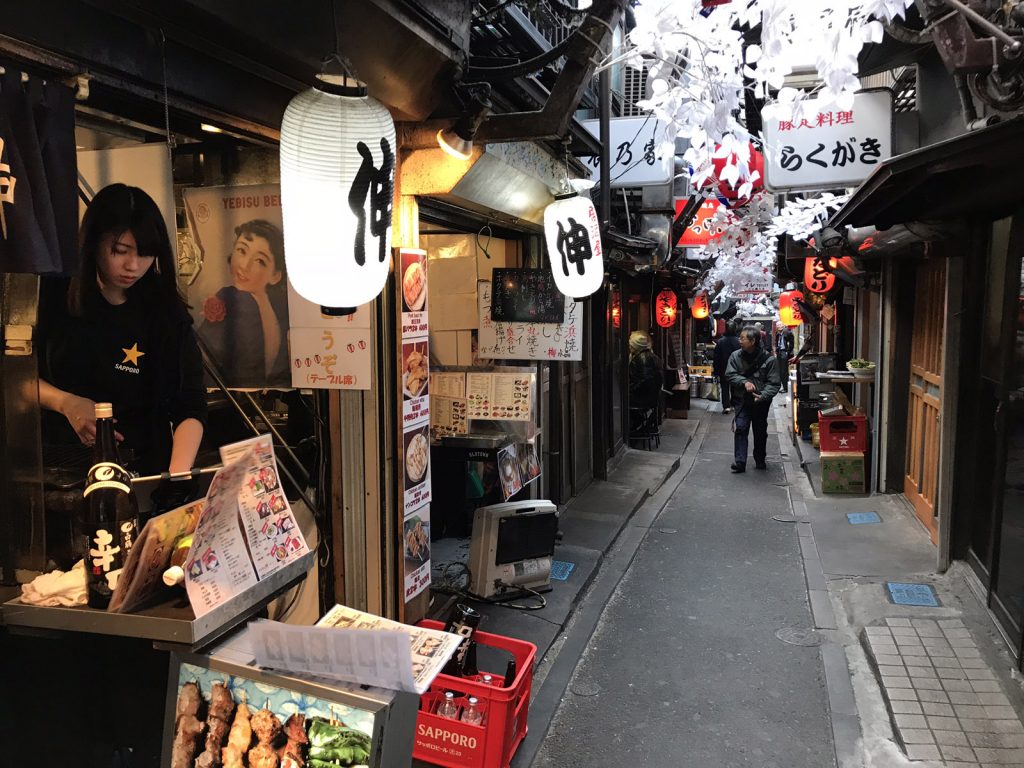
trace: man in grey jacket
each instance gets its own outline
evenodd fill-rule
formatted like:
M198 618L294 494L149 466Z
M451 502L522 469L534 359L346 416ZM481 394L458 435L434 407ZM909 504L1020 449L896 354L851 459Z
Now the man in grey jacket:
M771 402L781 389L781 381L776 357L761 345L761 335L756 327L747 325L740 332L740 348L729 357L725 377L732 394L732 402L736 412L734 423L734 462L731 466L732 473L745 473L748 451L748 433L753 426L754 438L753 452L756 468L766 470L767 420Z

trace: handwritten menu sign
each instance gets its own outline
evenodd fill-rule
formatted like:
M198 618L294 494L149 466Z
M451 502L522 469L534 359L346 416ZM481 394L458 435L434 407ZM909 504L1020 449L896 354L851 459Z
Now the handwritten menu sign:
M300 297L288 284L290 321L289 339L291 380L295 388L369 390L371 385L370 311L368 304L358 308L355 313L346 316L334 317L323 314L318 306Z
M492 301L491 297L492 283L488 281L478 281L478 356L483 359L582 361L583 343L583 308L581 303L569 298L565 299L562 321L554 323L495 321L491 316Z
M473 419L490 419L520 421L530 421L532 416L532 374L467 373L467 384L468 418Z
M510 322L515 321L560 323L564 317L565 296L558 290L549 270L543 269L507 268L495 268L493 272L492 287L491 316L492 320Z

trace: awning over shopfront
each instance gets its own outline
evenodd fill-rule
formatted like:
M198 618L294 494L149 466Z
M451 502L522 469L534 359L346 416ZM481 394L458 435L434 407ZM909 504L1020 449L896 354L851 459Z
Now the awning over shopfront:
M829 227L874 225L880 229L904 222L960 217L1000 218L1010 214L1024 202L1024 154L1020 150L1024 136L1024 118L1017 118L952 139L891 158L880 165L861 185L846 204L830 218Z

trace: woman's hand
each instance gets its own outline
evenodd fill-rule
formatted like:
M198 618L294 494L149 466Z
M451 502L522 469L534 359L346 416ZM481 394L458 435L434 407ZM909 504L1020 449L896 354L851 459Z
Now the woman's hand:
M69 423L83 444L90 446L95 443L96 435L96 429L95 402L87 398L67 393L61 405L60 412L67 418ZM121 433L115 432L115 438L119 443L124 439Z

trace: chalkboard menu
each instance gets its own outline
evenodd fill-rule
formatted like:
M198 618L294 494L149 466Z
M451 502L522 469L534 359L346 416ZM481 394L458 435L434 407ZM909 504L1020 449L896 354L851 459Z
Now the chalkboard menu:
M492 277L491 302L491 319L497 322L563 323L564 318L565 297L557 288L548 269L494 268Z

